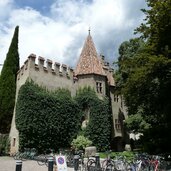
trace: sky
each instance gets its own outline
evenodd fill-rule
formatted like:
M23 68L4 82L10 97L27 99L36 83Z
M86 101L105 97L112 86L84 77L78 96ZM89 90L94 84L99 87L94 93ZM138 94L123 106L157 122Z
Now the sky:
M90 27L92 37L97 51L99 55L102 54L108 62L112 63L117 60L118 54L118 49L121 43L135 37L134 33L134 29L140 25L145 17L140 9L146 8L146 4L145 0L0 0L0 64L3 64L13 36L14 30L17 25L19 26L19 44L20 66L22 66L24 62L31 53L35 53L37 57L41 56L54 62L62 63L74 68L75 68L82 48L88 33ZM0 66L0 71L2 67Z

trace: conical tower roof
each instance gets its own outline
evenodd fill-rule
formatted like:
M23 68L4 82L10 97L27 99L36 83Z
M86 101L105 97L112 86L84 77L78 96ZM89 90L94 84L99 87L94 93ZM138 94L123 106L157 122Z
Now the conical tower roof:
M80 56L78 63L75 70L75 75L81 75L90 74L94 74L105 75L104 70L103 72L103 67L99 58L98 57L94 43L90 34L90 31L85 42L81 53Z

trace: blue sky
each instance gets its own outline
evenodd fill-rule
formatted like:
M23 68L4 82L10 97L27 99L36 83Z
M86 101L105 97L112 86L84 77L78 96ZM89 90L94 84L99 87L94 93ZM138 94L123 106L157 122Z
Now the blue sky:
M49 8L54 1L55 0L15 0L15 4L20 8L23 8L27 6L34 8L36 10L40 11L41 13L45 15L48 14Z
M82 0L0 0L0 65L4 62L16 25L19 25L19 44L20 64L21 66L30 54L33 53L46 59L50 59L54 62L58 62L66 64L74 68L77 62L85 40L88 34L89 27L91 28L91 32L98 54L103 54L107 60L111 63L117 59L118 55L118 48L121 43L135 36L133 33L135 28L143 22L144 15L139 9L146 8L146 4L145 0L88 0L90 1Z

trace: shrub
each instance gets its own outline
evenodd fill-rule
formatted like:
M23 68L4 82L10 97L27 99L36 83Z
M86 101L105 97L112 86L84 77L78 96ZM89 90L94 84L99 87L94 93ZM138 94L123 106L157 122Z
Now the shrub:
M76 139L73 139L72 144L71 142L72 147L76 150L83 150L87 147L91 145L92 145L92 141L91 141L87 138L82 135L79 136L78 135Z
M9 150L9 137L8 139L9 135L7 134L1 134L0 137L0 155L4 155L8 154Z

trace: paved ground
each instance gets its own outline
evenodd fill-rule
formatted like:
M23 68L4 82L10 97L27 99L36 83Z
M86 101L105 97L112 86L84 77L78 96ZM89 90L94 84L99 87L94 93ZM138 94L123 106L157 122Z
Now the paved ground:
M0 157L0 171L15 171L16 165L16 161L11 157ZM28 160L27 161L23 161L22 166L22 171L48 171L48 168L45 166L39 166L36 161L32 161ZM70 171L74 171L74 169L73 168L69 168L66 170ZM54 171L56 170L54 167Z

